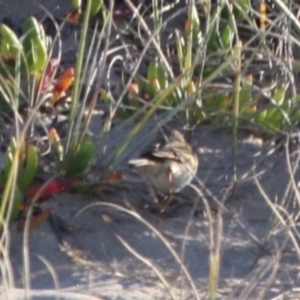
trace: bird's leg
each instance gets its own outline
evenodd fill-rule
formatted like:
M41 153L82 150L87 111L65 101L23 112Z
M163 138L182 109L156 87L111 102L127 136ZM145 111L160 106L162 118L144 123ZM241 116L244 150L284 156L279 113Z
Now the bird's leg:
M171 185L172 186L171 182L172 184L172 174L171 170L168 170L167 172L168 180L170 184L170 190L168 194L168 195L165 196L162 202L161 209L160 208L160 213L164 213L168 207L172 199L173 193Z
M169 206L171 201L173 197L173 194L171 193L167 195L166 195L163 200L161 205L160 212L160 213L164 213Z
M149 185L149 189L152 201L157 204L159 203L158 198L157 200L157 195L154 189L150 186Z

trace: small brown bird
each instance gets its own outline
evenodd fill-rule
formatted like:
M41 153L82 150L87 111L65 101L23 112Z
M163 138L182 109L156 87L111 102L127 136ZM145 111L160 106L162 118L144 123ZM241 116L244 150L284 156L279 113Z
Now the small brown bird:
M163 202L163 207L161 208L161 212L165 211L171 199L171 194L178 192L191 182L197 171L198 167L198 159L190 144L187 143L182 133L176 130L172 130L171 134L165 144L156 144L153 150L143 153L140 158L130 160L129 164L139 169L141 175L146 183L149 187L151 192L155 199L155 195L158 191L169 196Z

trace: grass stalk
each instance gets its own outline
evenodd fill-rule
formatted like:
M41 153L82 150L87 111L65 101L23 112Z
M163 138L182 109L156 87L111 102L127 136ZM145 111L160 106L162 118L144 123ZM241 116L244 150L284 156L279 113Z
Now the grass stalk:
M236 75L234 85L233 106L232 130L232 145L233 159L232 163L233 167L233 184L234 188L237 182L237 165L236 161L237 149L237 137L238 125L240 97L241 74L241 56L242 42L238 41L235 46L234 49L234 56L236 57L235 66Z
M91 0L88 0L87 3L84 16L80 38L78 50L78 55L76 59L75 76L74 83L72 91L71 102L69 117L68 131L66 149L66 154L67 156L69 151L73 140L74 133L74 129L76 122L76 118L78 107L78 103L81 85L82 75L83 60L85 51L86 42L87 38L88 24L90 18L91 8Z

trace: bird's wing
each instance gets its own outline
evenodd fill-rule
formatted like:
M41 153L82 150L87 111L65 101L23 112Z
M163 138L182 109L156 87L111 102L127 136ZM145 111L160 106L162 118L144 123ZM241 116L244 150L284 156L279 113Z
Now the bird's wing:
M137 167L141 167L145 166L154 165L155 163L155 161L147 158L136 158L138 159L133 159L129 161L128 162L129 165Z
M182 153L192 153L192 150L190 146L181 142L178 142L176 141L172 143L169 143L160 148L158 148L154 151L152 153L153 156L161 158L173 159L178 161L181 160Z
M176 152L171 149L160 149L153 152L152 151L152 156L156 158L167 159L172 159L177 160L178 158L178 156Z

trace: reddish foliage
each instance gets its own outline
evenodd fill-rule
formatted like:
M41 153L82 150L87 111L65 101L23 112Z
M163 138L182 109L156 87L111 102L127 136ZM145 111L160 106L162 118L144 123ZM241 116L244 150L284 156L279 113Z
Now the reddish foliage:
M41 79L38 83L36 89L38 92L42 92L47 90L48 89L51 82L52 76L53 78L53 73L58 64L58 60L54 58L50 60L46 68L44 76Z
M74 80L74 68L72 68L70 67L64 71L61 77L59 78L54 86L53 90L56 96L59 96L63 94L72 84Z
M77 181L77 177L72 177L74 178L69 178L61 180L55 180L48 183L47 184L32 186L26 189L25 194L29 199L32 199L38 195L38 199L41 199L60 193L69 188Z
M107 180L110 181L117 181L122 180L123 176L123 173L120 171L115 171L111 173L108 176Z
M78 9L74 9L72 10L68 13L66 18L69 22L77 24L79 21L80 14L80 10Z

